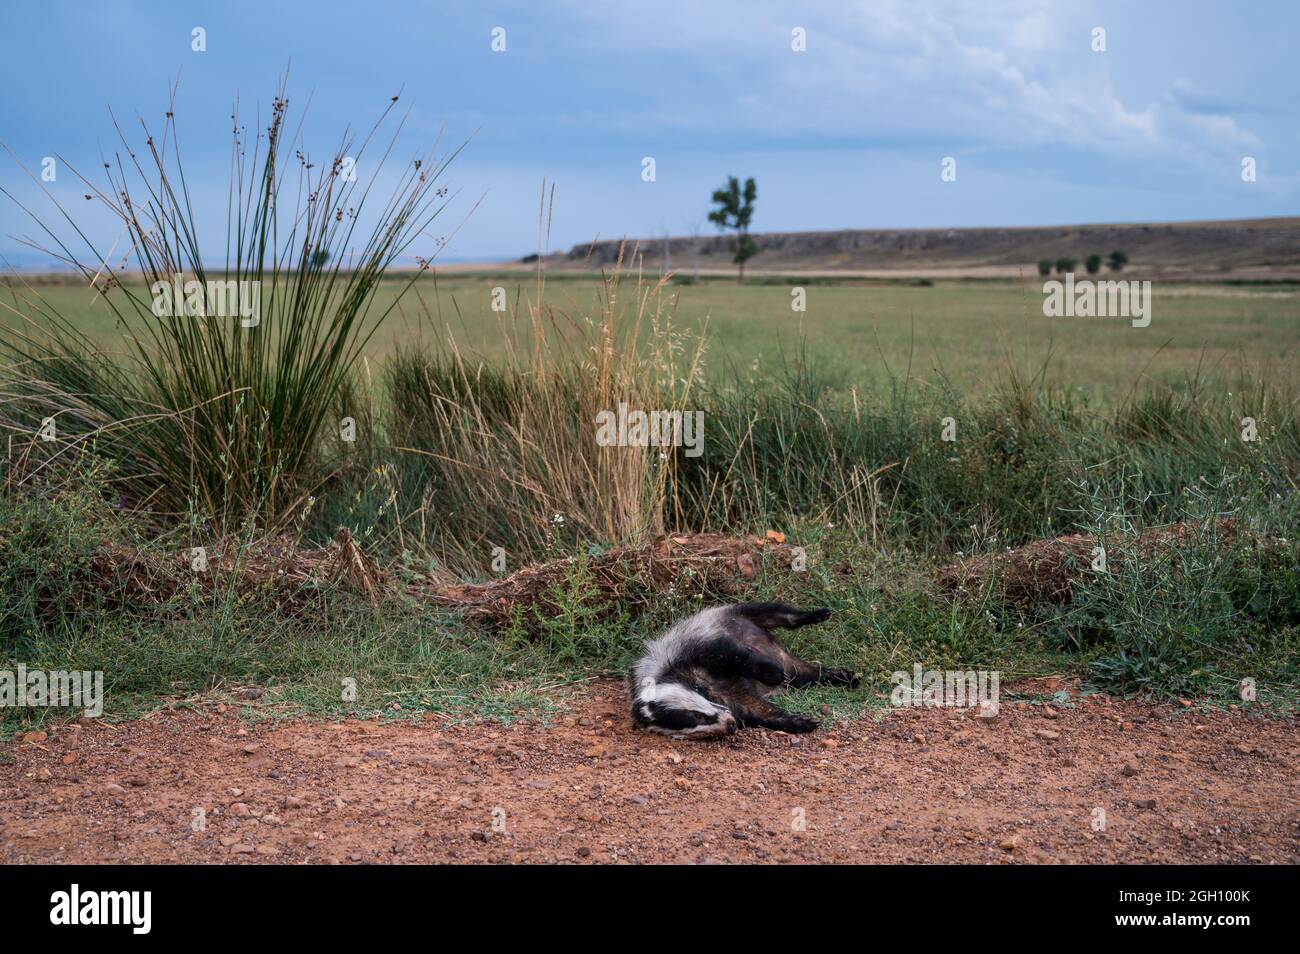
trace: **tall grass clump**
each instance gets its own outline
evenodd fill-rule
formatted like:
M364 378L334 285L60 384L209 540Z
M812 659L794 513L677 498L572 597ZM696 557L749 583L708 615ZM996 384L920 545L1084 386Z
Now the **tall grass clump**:
M0 424L15 450L20 480L35 480L52 461L83 447L116 462L115 487L133 507L219 517L252 515L273 523L295 510L342 464L324 440L336 417L350 416L342 401L359 393L352 379L354 364L369 338L400 297L375 314L371 308L380 281L443 209L447 190L437 183L454 153L438 160L432 152L385 173L402 125L399 119L386 145L376 139L395 107L391 102L365 137L345 133L326 159L314 159L297 128L288 126L289 102L282 82L267 119L256 120L252 135L234 114L224 249L201 248L200 237L210 236L186 174L173 108L156 136L142 121L138 144L115 122L122 149L105 162L101 183L66 163L122 230L119 244L102 249L47 191L66 239L39 215L22 206L45 239L41 247L80 274L117 317L123 347L111 352L94 342L29 285L13 296L18 328L0 340L5 367L0 385ZM423 259L402 282L403 293L422 271ZM130 249L116 266L109 260L117 248ZM184 299L164 291L180 286Z
M540 277L535 295L499 318L508 353L503 363L490 365L461 350L453 340L435 349L401 351L389 362L387 383L391 430L408 507L401 518L402 533L440 565L460 573L481 574L488 570L494 548L500 547L509 568L578 543L604 544L637 542L666 528L681 449L650 444L604 445L598 440L598 415L621 410L690 413L702 352L673 327L673 296L665 294L666 282L629 278L619 268L605 277L591 312L576 315L549 305Z
M510 570L540 556L643 539L658 532L846 532L873 549L905 550L947 559L1087 530L1088 488L1120 477L1130 489L1129 506L1145 526L1182 520L1182 493L1224 472L1248 474L1263 494L1293 495L1300 472L1300 418L1293 390L1258 378L1195 378L1183 388L1148 383L1115 403L1095 404L1088 396L1007 367L998 386L976 400L945 385L923 387L908 378L891 378L864 396L797 351L765 377L704 367L704 342L687 347L670 325L675 298L662 299L659 285L640 280L630 294L619 274L608 277L594 310L565 312L531 302L518 318L501 319L509 359L494 364L475 360L451 343L433 350L403 352L390 362L386 384L394 457L359 499L354 531L374 525L374 513L386 509L387 533L401 548L460 574L481 575L499 545ZM678 448L600 448L593 439L595 414L622 402L634 407L697 410L704 415L703 453L695 457ZM1242 420L1254 420L1258 440L1242 440Z
M759 531L809 521L852 527L860 540L946 554L989 546L1014 546L1040 537L1085 531L1086 486L1122 475L1133 489L1132 504L1147 522L1179 520L1182 491L1227 470L1249 472L1261 490L1292 495L1300 474L1300 417L1292 391L1258 380L1200 382L1183 390L1148 385L1115 406L1095 406L1074 391L1029 380L1009 369L986 397L974 401L945 387L923 389L895 378L872 401L831 386L828 377L800 356L763 381L730 380L698 389L706 421L705 454L681 463L678 524L695 529ZM1241 439L1245 418L1253 420L1258 440Z

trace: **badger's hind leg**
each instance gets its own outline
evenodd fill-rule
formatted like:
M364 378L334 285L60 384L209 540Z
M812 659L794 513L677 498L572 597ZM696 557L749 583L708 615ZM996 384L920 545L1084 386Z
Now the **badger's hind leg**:
M734 609L737 616L757 626L762 632L750 629L746 648L754 655L780 667L782 675L779 680L757 678L771 686L780 682L793 687L821 685L856 687L859 679L852 670L836 667L825 667L805 661L786 650L769 632L772 628L795 628L822 622L831 616L828 609L803 610L785 603L747 603L737 605Z
M731 608L735 615L750 620L765 630L777 628L796 628L806 625L813 625L824 621L830 617L832 611L824 608L809 610L804 610L789 604L777 602L747 603L737 604Z

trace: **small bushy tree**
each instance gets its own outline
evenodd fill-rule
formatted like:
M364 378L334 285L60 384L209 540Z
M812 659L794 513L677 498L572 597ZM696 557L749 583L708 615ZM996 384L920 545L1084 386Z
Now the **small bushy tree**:
M1110 269L1117 272L1122 270L1124 266L1128 263L1128 256L1122 251L1116 250L1111 252L1108 258L1108 264Z
M753 215L756 196L756 184L752 177L747 179L742 190L738 179L731 175L725 187L714 191L712 201L718 206L708 214L709 220L717 225L720 231L733 230L736 234L731 245L735 253L733 261L739 268L739 280L743 282L745 261L758 252L757 245L747 232Z
M1101 268L1102 260L1102 255L1094 253L1088 256L1085 261L1085 267L1088 274L1093 275L1097 274Z
M1045 277L1051 274L1053 264L1052 260L1048 259L1043 259L1038 262L1038 272L1040 276Z
M1055 263L1055 267L1058 274L1065 274L1074 271L1076 264L1076 260L1071 258L1058 258Z

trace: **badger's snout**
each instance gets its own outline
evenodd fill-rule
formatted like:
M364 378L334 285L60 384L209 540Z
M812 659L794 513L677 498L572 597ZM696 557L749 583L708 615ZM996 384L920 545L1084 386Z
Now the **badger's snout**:
M685 736L699 738L736 734L739 727L736 717L728 710L724 708L718 708L715 712L707 714L701 713L696 715L696 725L679 732Z

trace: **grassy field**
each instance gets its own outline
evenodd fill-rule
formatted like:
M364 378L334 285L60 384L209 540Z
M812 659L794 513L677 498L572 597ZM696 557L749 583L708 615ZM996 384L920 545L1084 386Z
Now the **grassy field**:
M109 716L272 689L288 713L507 716L548 706L555 687L625 670L649 634L703 606L747 597L833 608L835 622L796 639L797 652L859 670L860 691L803 693L791 704L852 713L880 701L892 671L911 667L1069 675L1111 692L1235 701L1244 679L1259 685L1258 706L1293 708L1299 689L1300 412L1296 376L1300 285L1155 285L1149 327L1121 319L1046 319L1041 282L777 278L688 282L626 273L616 280L564 275L400 272L445 206L441 175L456 154L409 161L374 215L364 210L370 187L340 173L345 157L301 164L302 187L284 187L286 98L279 96L260 152L238 135L225 247L231 277L261 277L258 326L150 306L147 286L206 271L178 154L151 150L152 167L109 191L154 198L110 207L130 236L139 285L10 282L0 295L0 431L7 452L0 495L0 668L102 670ZM689 563L668 583L627 555L661 554L667 535L705 533L739 544L784 537L807 565L722 566L717 578ZM1063 557L1072 588L1015 590L999 568L1008 548L1048 546L1067 533L1112 553L1108 570ZM601 434L600 417L622 407L698 422L700 442ZM528 600L512 589L486 621L447 604L468 580L518 586L517 570L545 587ZM24 726L64 715L44 706L2 706L0 722ZM943 583L948 565L983 557L986 573L955 589Z
M760 572L752 596L834 608L834 623L799 637L797 651L852 666L865 676L862 690L797 692L788 705L848 715L877 704L895 669L1000 669L1006 678L1065 673L1108 691L1233 701L1241 678L1260 682L1260 704L1291 710L1299 689L1300 580L1294 572L1300 442L1295 393L1300 293L1295 287L1158 286L1151 325L1138 330L1121 319L1045 319L1036 282L807 283L807 313L791 311L791 283L620 284L614 293L593 279L548 280L537 327L548 329L544 361L532 355L537 282L517 276L427 277L396 308L334 390L281 391L272 348L229 378L185 378L226 341L238 351L248 339L223 329L170 356L101 361L79 344L12 366L3 419L31 453L0 501L0 663L105 671L113 716L245 686L272 687L292 712L510 717L551 708L557 687L621 670L660 626L728 595L696 586L635 604L594 586L584 561L667 529L757 535L773 528L808 550L810 573ZM113 555L134 546L157 568L194 544L254 551L272 538L319 546L343 527L396 578L491 579L495 547L507 554L506 573L540 559L570 560L559 586L503 628L470 623L453 611L396 599L374 606L347 587L277 581L250 595L221 578L158 596ZM1070 532L1113 536L1115 569L1076 588L1068 601L1012 599L993 585L954 599L935 588L943 564ZM699 408L707 424L703 456L595 445L592 414L625 398L644 408ZM43 301L111 353L118 333L106 306L82 287L39 286ZM1138 556L1141 533L1173 522L1189 528L1184 545L1170 553ZM190 412L127 428L115 426L139 406L220 409L196 426ZM47 413L57 414L66 454L29 436ZM638 341L610 343L639 311L649 312ZM444 348L449 337L489 367L470 371ZM50 718L49 711L6 710L4 721L26 726ZM399 281L380 281L370 315L392 304ZM943 443L938 424L948 414L961 422L958 443ZM355 445L338 443L344 413L361 422ZM507 288L510 320L487 307L496 285ZM1236 438L1245 414L1259 419L1260 441ZM1215 530L1224 518L1243 530L1226 547ZM8 290L6 322L32 304ZM690 361L703 333L708 342L698 377ZM340 699L341 679L361 685L357 699ZM201 460L188 447L205 438L214 445ZM231 380L252 397L230 398Z
M745 379L774 369L806 343L807 358L834 386L869 391L892 376L911 374L916 383L933 384L945 378L955 390L974 396L987 390L1012 361L1024 372L1044 371L1045 381L1087 392L1096 403L1110 404L1142 379L1176 383L1196 370L1285 379L1300 371L1300 286L1155 285L1152 324L1136 329L1123 319L1044 318L1041 285L1036 276L1023 284L999 281L940 281L932 284L813 280L805 282L808 309L802 315L791 309L791 290L799 281L753 280L741 286L727 280L668 286L661 292L679 330L707 334L706 376ZM511 314L540 297L536 279L518 274L421 278L364 349L369 360L380 362L396 348L456 340L464 350L494 361L503 355L503 317L488 308L493 287L505 287ZM113 313L87 288L55 285L34 289L54 308L110 348L116 334ZM542 298L558 315L580 322L599 310L600 281L560 275L548 278ZM31 312L32 289L5 289L0 321L16 322L15 311ZM390 306L402 282L382 281L371 310L375 314ZM633 284L625 280L623 295L634 297Z

